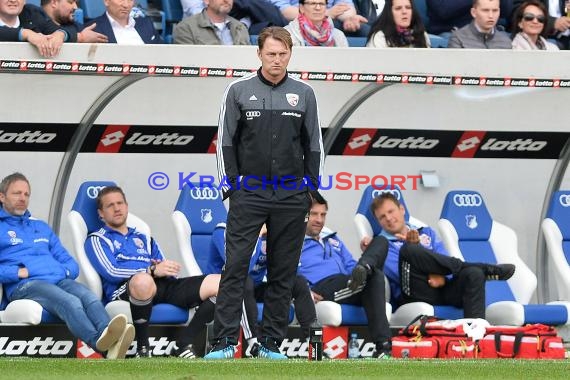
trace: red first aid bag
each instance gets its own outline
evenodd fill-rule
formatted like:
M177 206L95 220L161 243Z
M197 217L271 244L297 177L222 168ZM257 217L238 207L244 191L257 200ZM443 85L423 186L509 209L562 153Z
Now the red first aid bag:
M500 326L496 326L488 327L486 334L478 343L480 352L479 353L479 358L510 358L533 359L565 359L565 353L562 338L558 336L556 330L550 326L539 324L530 324L522 327Z
M463 329L463 322L450 320L439 320L436 318L423 315L419 315L404 328L400 332L398 336L392 338L392 356L400 358L472 358L476 357L477 349L475 342L468 336Z

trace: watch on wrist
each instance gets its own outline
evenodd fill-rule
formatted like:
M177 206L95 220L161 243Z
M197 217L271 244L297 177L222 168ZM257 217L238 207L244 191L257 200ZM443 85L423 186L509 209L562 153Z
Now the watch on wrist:
M149 271L152 277L155 277L156 264L152 264L149 268Z

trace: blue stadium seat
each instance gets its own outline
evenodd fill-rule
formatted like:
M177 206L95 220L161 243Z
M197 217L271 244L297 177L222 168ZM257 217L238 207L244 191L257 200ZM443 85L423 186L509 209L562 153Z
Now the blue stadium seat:
M250 43L255 46L257 46L258 40L258 35L250 35Z
M74 21L79 24L84 24L84 13L82 9L81 8L77 8L74 13Z
M549 258L549 267L554 273L554 282L558 295L558 300L570 301L570 190L556 191L552 196L546 216L542 223L542 230L544 235Z
M80 272L84 283L97 295L102 299L102 286L100 277L91 264L84 250L84 244L88 234L102 227L103 223L100 219L97 212L96 198L99 190L107 186L116 185L113 181L89 181L81 184L71 210L67 217L71 229L74 249L76 258L80 267ZM150 323L155 324L187 324L191 317L191 311L168 304L158 304L153 306ZM131 322L132 320L129 303L125 301L111 301L106 306L107 311L111 317L121 313L126 314ZM129 227L133 227L147 236L151 236L150 227L143 221L135 215L129 212L127 223Z
M163 30L163 39L168 43L172 43L172 36L173 26L177 23L181 21L183 17L183 11L182 6L179 0L161 0L162 8L165 18L165 26Z
M364 47L366 46L367 38L365 37L347 37L349 47Z
M427 12L427 4L426 0L413 0L414 5L420 16L423 22L424 26L426 30L429 28L429 18Z
M411 216L404 199L402 192L398 186L388 186L383 189L377 189L370 185L364 191L359 204L357 210L354 220L357 229L359 240L366 236L375 236L380 234L382 229L373 214L370 208L373 199L381 194L385 192L391 192L403 206L405 210L405 220L411 224L418 227L426 226L426 224L415 217ZM422 314L427 315L434 315L440 318L447 319L456 319L463 318L463 309L458 308L451 306L433 305L423 302L414 302L405 304L398 307L395 302L397 300L392 300L394 311L390 320L390 324L394 326L405 326L418 315Z
M222 193L214 186L207 186L194 183L184 185L179 195L172 217L179 249L186 269L190 275L199 275L205 272L209 261L208 255L210 251L211 237L218 223L225 223L227 218L227 212L222 200Z
M428 34L430 41L431 48L447 48L448 44L448 38L443 37L439 35Z
M518 254L517 237L514 230L494 220L488 210L481 194L475 191L467 190L450 191L446 196L438 225L443 241L451 256L470 262L482 262L492 264L511 263L517 266L514 275L507 281L487 281L486 286L486 319L493 325L522 325L530 323L541 323L551 325L565 325L570 323L570 303L564 302L553 304L528 304L537 286L537 279L535 275L526 265Z
M103 0L79 0L78 6L83 10L84 21L89 21L95 18L100 16L106 12L106 8L104 4Z

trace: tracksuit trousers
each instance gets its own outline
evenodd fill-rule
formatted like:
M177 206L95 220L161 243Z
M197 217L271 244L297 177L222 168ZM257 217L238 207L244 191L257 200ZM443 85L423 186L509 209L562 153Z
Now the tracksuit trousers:
M245 190L239 190L230 196L230 201L226 233L226 263L222 273L214 320L214 340L226 339L226 343L237 344L245 285L248 274L250 260L263 224L267 224L267 286L264 296L264 305L261 329L261 340L268 338L274 339L279 344L286 335L292 289L296 279L296 273L305 233L307 216L311 203L309 195L305 192L294 194L284 199L278 199L274 194L268 197Z
M406 244L401 247L399 254L399 261L400 283L402 291L402 299L403 303L422 301L435 305L450 305L464 308L464 318L485 318L485 275L479 264L463 262L459 259L436 253L418 244ZM428 284L428 274L436 274L445 276L453 275L452 279L447 277L444 287L434 288Z

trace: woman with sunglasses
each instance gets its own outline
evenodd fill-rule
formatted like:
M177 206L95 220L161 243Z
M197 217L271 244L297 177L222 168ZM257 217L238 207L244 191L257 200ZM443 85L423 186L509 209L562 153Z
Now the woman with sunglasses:
M386 0L382 13L372 27L368 36L367 47L383 48L398 47L410 47L423 48L430 47L430 41L420 16L412 0Z
M299 13L297 17L288 24L285 28L291 35L294 46L303 46L348 47L348 42L346 37L341 30L334 28L333 20L326 15L327 9L327 0L299 0Z
M545 37L546 34L547 10L544 4L537 0L527 0L516 11L513 21L513 29L512 38L513 36L512 46L514 50L559 50L558 46L547 41Z

